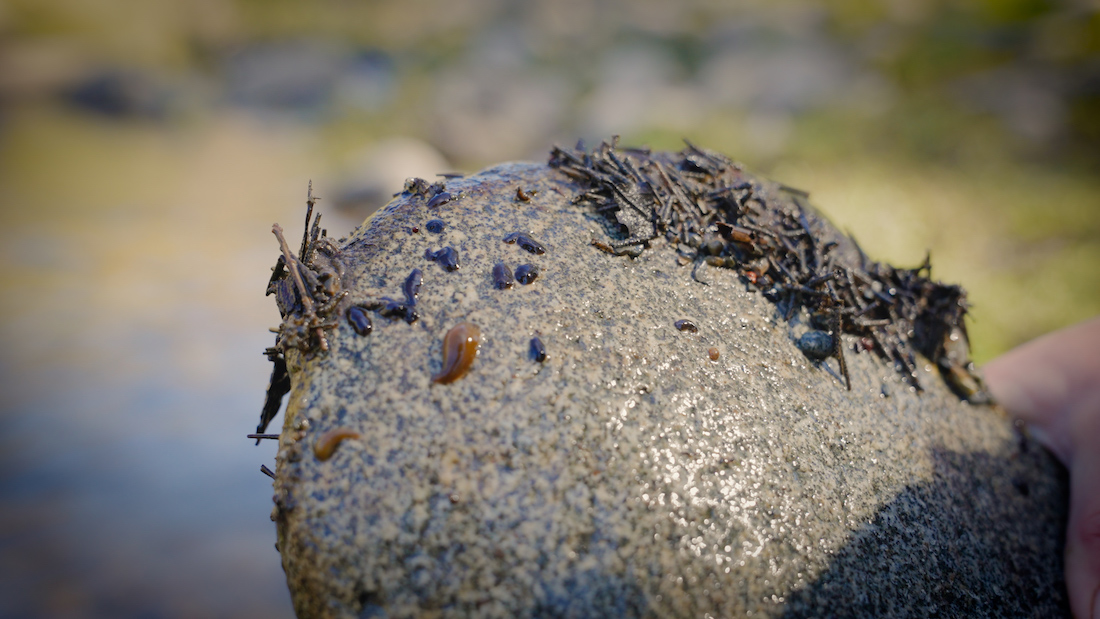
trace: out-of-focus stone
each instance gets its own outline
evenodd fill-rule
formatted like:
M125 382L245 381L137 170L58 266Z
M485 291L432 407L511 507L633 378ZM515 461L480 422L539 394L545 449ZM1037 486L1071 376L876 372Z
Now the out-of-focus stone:
M554 74L540 74L526 68L490 65L462 68L442 74L436 81L431 128L432 141L452 160L492 161L495 154L510 153L515 157L529 156L540 148L563 124L574 89L570 81Z
M672 246L657 240L637 258L609 255L590 243L607 241L607 217L570 201L582 188L563 173L540 164L507 164L445 184L454 199L429 209L427 195L406 192L338 243L348 304L372 307L405 299L403 287L415 268L423 273L413 322L371 311L373 331L362 337L342 318L327 332L328 352L286 352L292 384L277 462L274 519L289 585L300 617L523 616L615 617L850 616L1057 616L1067 614L1059 551L1067 496L1065 476L1051 456L991 407L961 403L926 360L917 364L921 393L908 386L895 369L843 336L852 391L846 390L833 359L815 364L795 347L806 317L796 314L790 321L733 270L700 266L700 284ZM480 352L466 374L448 385L432 382L443 366L443 336L463 321L480 329ZM492 272L497 263L536 266L540 276L529 284L497 289ZM339 427L353 431L325 461L317 458L317 441ZM450 273L424 256L448 245L458 251L461 267ZM524 231L546 248L541 256L502 239ZM529 354L532 338L539 337L547 356L540 364ZM446 221L442 235L424 232L431 219ZM790 199L774 185L765 184L771 199ZM687 318L697 332L673 326Z
M339 183L335 200L336 206L348 214L366 217L391 200L396 192L400 192L406 179L414 176L435 180L436 174L450 172L450 165L440 152L426 142L411 138L392 138L383 140L366 148L356 156L344 180Z

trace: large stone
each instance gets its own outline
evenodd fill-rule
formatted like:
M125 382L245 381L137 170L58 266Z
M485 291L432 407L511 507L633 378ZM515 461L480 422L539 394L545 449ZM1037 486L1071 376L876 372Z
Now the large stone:
M936 364L918 356L913 378L865 348L861 337L845 334L842 343L852 390L847 390L836 357L817 362L795 346L811 316L768 300L739 270L689 262L662 236L636 257L601 252L591 241L614 245L613 216L572 199L590 186L545 164L508 164L444 183L452 201L430 200L438 190L415 185L323 253L336 273L328 282L334 300L311 323L286 277L273 285L288 313L282 345L292 385L280 443L275 480L278 547L300 617L521 616L604 617L862 616L1053 617L1067 614L1060 553L1067 497L1065 474L1051 456L990 405L969 404L947 387ZM432 381L442 371L444 336L461 322L480 328L480 352L466 374L447 384ZM538 279L506 289L494 287L493 266L537 266ZM754 178L759 199L794 209L797 193ZM818 242L834 240L849 254L854 246L808 211ZM424 281L408 323L403 287L415 268ZM457 251L459 268L451 272L425 255L448 246ZM537 255L502 239L523 231L546 248ZM353 305L374 324L369 335L360 335L346 319ZM544 362L531 352L535 336L545 345ZM327 321L325 352L313 327ZM442 234L427 231L433 218L446 222ZM359 434L340 441L330 433L338 428Z

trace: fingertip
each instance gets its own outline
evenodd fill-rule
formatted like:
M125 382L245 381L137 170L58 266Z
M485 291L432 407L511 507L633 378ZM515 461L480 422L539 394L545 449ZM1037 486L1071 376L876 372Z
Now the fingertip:
M1070 513L1066 539L1065 564L1066 581L1072 610L1075 617L1082 618L1098 619L1098 593L1100 589L1100 458L1088 451L1082 450L1075 459L1071 474L1071 490Z
M981 370L986 384L995 401L1013 416L1030 424L1043 423L1051 411L1041 406L1037 399L1049 382L1043 375L1049 370L1049 365L1042 362L1039 355L1045 351L1033 347L1025 346L1013 350L987 363Z
M1032 422L1056 413L1079 398L1096 390L1096 378L1100 373L1100 355L1095 354L1100 345L1100 316L1043 336L1009 351L986 364L981 370L994 396L1012 413Z
M1074 523L1071 516L1070 532L1067 536L1065 559L1065 573L1071 608L1074 617L1098 619L1097 614L1100 610L1097 606L1097 597L1100 592L1100 575L1096 568L1098 561L1096 550L1100 540L1100 536L1095 535L1095 525ZM1091 522L1100 523L1100 514L1095 514ZM1089 527L1093 527L1091 537L1086 531Z

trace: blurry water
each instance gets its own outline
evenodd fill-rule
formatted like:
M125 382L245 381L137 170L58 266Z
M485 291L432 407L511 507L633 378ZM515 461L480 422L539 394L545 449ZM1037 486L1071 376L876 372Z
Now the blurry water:
M255 429L271 365L260 354L274 339L265 329L278 323L278 313L262 291L278 250L269 228L277 220L290 230L300 230L308 169L308 140L293 132L231 119L186 136L155 127L129 134L108 128L26 118L5 143L2 160L3 224L0 228L3 302L0 312L0 505L0 616L87 617L287 617L293 614L275 543L270 480L259 472L261 462L273 467L274 443L255 446L244 436ZM329 223L337 233L352 224L337 218Z
M259 462L273 459L273 447L247 449L243 436L252 417L243 413L256 408L256 384L263 379L253 368L258 337L226 336L221 343L234 349L225 356L245 370L206 385L181 384L171 363L149 357L150 371L124 376L88 371L77 363L60 363L38 374L33 384L17 383L27 375L5 358L3 391L17 396L5 404L0 500L4 501L0 539L0 616L290 616L289 598L273 544L275 527L268 519L270 486L257 470ZM115 346L120 354L167 345L168 339L147 331Z

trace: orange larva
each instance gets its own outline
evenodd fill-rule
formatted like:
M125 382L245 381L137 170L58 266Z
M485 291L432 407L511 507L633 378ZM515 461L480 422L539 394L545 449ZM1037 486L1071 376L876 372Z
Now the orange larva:
M466 374L478 353L478 349L480 341L480 329L472 323L463 322L450 329L444 337L442 350L443 362L441 372L432 376L432 382L446 384L453 382Z
M329 459L343 440L350 439L360 438L360 434L352 429L344 427L340 427L325 432L318 438L314 444L314 453L318 460L324 461Z

